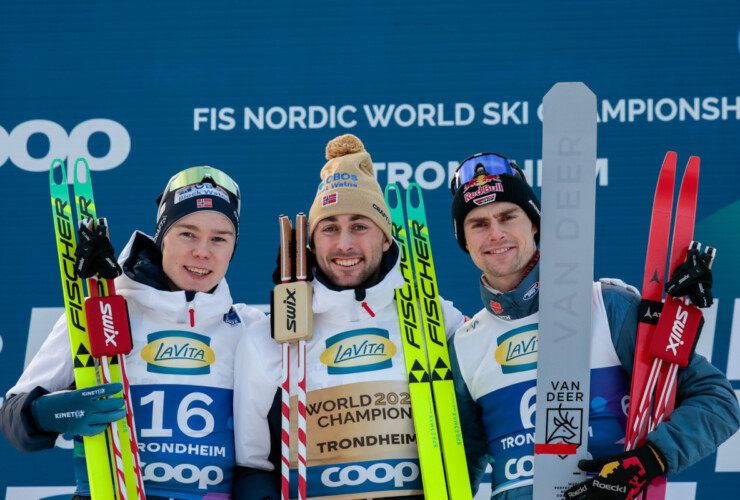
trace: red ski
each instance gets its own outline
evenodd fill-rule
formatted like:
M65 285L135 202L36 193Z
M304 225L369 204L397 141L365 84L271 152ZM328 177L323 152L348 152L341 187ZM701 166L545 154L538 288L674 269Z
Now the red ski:
M670 354L676 354L675 346L670 339L671 326L676 318L681 319L688 318L692 327L686 329L687 336L697 336L702 313L687 301L677 301L667 294L665 308L661 314L668 248L668 233L671 221L676 159L675 152L669 152L664 161L656 191L648 247L643 287L643 294L633 370L628 419L625 443L625 450L631 450L645 443L647 434L671 414L675 402L676 380L678 368L687 364L695 341L693 337L685 339L687 347L680 360ZM693 237L697 199L700 158L693 156L689 160L682 181L677 204L668 270L672 272L685 258ZM651 500L665 499L666 479L660 476L652 482L642 497Z

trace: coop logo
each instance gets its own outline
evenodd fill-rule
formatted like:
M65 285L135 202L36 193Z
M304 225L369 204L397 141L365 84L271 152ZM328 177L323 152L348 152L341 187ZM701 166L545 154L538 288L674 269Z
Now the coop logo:
M528 325L508 332L497 338L498 346L495 352L495 360L501 365L503 373L510 373L524 371L536 368L537 364L538 342L538 325Z
M131 140L128 131L118 122L108 119L97 118L84 121L73 128L68 134L62 126L52 121L40 119L27 121L17 125L9 132L0 125L0 167L9 160L20 169L32 172L48 171L53 160L57 158L66 158L75 159L81 157L90 158L90 169L98 171L112 169L122 164L127 158L131 149ZM99 133L106 135L109 143L109 148L106 154L100 157L93 157L88 148L90 139L93 135ZM29 151L29 139L37 134L45 136L48 143L48 150L43 158L33 157Z
M412 487L409 483L416 481L420 475L419 466L412 462L404 461L393 465L389 463L377 463L367 467L359 465L352 465L344 467L328 467L321 474L322 485L332 488L363 485L369 482L382 485L387 489L391 487L390 482L394 489L408 489ZM372 487L368 484L365 488Z
M379 370L392 367L392 357L398 352L395 345L389 338L388 331L376 328L367 328L342 333L331 337L326 342L326 349L320 356L320 361L328 367L328 374L335 375Z
M166 463L155 463L145 464L141 463L144 474L144 481L159 483L169 482L173 480L180 484L196 484L199 490L206 490L210 486L221 484L224 478L224 474L222 469L218 467L210 465L201 469L194 465L190 464L180 464L174 467L170 464Z
M154 333L148 335L148 344L141 350L141 356L147 363L147 371L157 373L191 375L210 374L210 366L215 360L215 353L209 346L210 338L196 333L179 331L163 331Z

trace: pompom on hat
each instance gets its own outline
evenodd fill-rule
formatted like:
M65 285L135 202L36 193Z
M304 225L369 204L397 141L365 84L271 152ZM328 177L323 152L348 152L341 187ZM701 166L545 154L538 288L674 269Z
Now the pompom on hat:
M321 180L313 203L309 213L308 226L308 235L311 242L317 225L322 219L343 214L358 214L369 218L382 230L389 242L392 242L392 226L388 208L379 184L375 178L372 161L362 142L355 135L345 134L330 141L326 148L326 163L320 173Z

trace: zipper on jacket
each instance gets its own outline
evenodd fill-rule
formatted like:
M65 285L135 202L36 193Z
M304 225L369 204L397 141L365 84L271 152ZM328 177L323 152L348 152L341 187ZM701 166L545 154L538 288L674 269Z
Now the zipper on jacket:
M190 326L193 327L195 326L195 310L193 302L189 302L188 306L190 321Z
M362 301L361 305L368 313L371 317L375 317L375 314L366 302Z

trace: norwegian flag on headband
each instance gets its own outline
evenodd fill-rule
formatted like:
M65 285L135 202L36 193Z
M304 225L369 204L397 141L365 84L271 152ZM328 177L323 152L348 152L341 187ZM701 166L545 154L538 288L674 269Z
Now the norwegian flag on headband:
M322 207L337 203L337 199L338 195L335 191L335 193L331 193L323 196L322 199Z
M204 208L212 208L212 199L210 198L203 198L197 200L197 208L201 209Z

